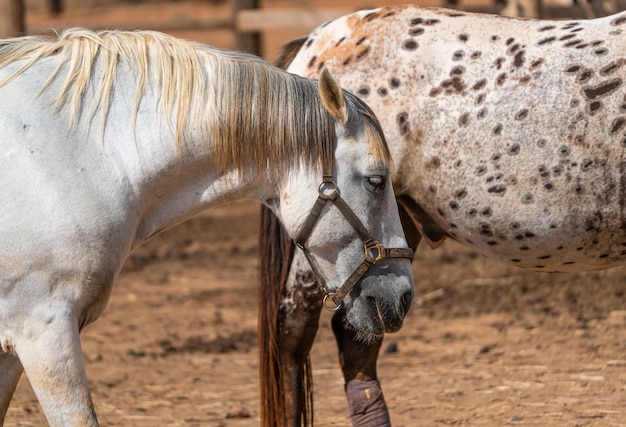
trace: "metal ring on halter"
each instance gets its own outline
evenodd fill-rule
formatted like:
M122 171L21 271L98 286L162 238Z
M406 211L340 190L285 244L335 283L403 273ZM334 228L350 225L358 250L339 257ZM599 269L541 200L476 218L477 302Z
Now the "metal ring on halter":
M327 301L329 296L332 298L335 294L333 293L329 293L323 296L323 304L324 308L328 310L333 312L338 310L341 306L343 304L337 304L334 306L332 306L328 305ZM332 300L334 305L334 300L331 299L331 302Z
M323 181L318 188L319 197L325 200L334 200L338 194L338 190L336 184L332 181Z
M375 262L383 259L384 257L383 252L385 247L377 241L369 241L364 244L365 257L373 259Z

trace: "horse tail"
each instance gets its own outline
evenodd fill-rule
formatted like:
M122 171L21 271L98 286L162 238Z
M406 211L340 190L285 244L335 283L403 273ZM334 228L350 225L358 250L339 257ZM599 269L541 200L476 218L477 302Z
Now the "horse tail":
M313 386L312 369L310 356L308 353L303 366L302 394L301 396L302 400L302 411L301 418L303 422L303 427L313 427L314 423L313 392Z
M261 426L266 427L275 427L283 424L285 413L285 402L282 394L284 389L280 369L280 355L278 346L279 312L294 251L294 246L279 221L270 209L262 205L260 215L258 284L258 327L261 416ZM312 378L310 360L307 355L303 368L304 376L302 380L303 393L302 400L303 415L301 419L308 425L312 426L313 412ZM292 41L284 46L275 65L283 69L287 68L306 41L307 36Z
M293 40L289 42L283 46L279 55L274 64L276 66L283 69L287 69L299 51L303 46L307 40L309 36L305 36Z
M259 247L258 298L259 303L258 314L259 363L260 379L261 411L261 426L266 427L275 427L283 424L285 404L281 390L283 389L280 368L280 357L278 345L279 310L294 250L292 243L284 231L282 226L270 209L263 205L261 209L260 224Z

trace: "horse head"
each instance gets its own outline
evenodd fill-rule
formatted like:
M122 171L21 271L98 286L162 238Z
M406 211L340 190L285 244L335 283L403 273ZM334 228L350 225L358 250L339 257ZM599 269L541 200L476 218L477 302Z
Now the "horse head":
M342 90L327 72L323 71L319 80L319 94L334 127L334 143L330 145L319 169L312 171L305 168L297 168L280 182L280 200L277 212L288 232L303 251L312 267L325 294L325 305L331 309L342 304L345 308L349 322L366 337L399 330L413 298L413 282L410 261L413 255L405 240L390 179L390 157L380 125L371 110L355 96Z

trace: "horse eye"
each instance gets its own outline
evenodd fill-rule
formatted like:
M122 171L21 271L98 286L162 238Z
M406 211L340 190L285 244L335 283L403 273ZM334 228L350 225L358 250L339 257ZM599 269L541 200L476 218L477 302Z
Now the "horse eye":
M367 177L368 184L372 187L372 189L376 191L380 191L385 189L386 181L385 177L381 176L377 175L379 176L373 176Z

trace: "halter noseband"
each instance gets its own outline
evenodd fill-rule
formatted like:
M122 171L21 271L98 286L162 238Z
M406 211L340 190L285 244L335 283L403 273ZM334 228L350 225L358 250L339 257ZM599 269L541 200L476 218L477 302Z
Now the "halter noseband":
M297 246L302 250L316 276L324 295L323 304L325 308L331 311L335 311L341 306L343 299L366 273L377 261L387 258L404 258L413 259L414 253L411 248L386 248L372 237L359 218L340 195L337 187L332 178L332 174L327 174L327 169L332 173L332 164L329 168L326 164L323 179L318 188L319 195L300 232L294 241ZM339 289L332 294L329 290L326 279L309 250L304 246L318 221L324 206L329 202L333 203L352 226L363 241L365 258L362 262ZM327 301L329 296L335 306L330 306Z

